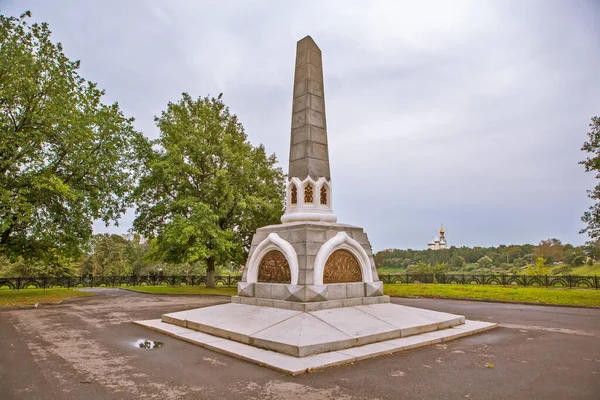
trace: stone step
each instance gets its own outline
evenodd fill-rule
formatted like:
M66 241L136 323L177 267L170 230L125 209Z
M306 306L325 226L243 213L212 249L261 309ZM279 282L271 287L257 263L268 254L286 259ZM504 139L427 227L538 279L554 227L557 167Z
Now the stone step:
M448 341L483 332L495 328L498 324L492 323L466 320L464 324L457 326L428 333L424 333L402 338L393 339L337 351L328 352L305 357L297 357L255 347L164 322L159 319L133 322L136 324L214 351L257 364L291 375L297 375L318 370L325 368L359 361L383 355Z
M390 297L386 295L371 297L361 297L345 299L331 300L316 302L295 302L291 301L267 299L252 297L232 296L232 303L287 309L298 311L309 312L335 308L352 306L376 304L389 303L390 301Z
M338 351L381 341L401 338L458 326L464 323L465 318L461 316L387 303L344 307L308 312L250 305L231 303L221 305L167 314L162 316L162 322L245 344L297 357L304 357L332 351Z

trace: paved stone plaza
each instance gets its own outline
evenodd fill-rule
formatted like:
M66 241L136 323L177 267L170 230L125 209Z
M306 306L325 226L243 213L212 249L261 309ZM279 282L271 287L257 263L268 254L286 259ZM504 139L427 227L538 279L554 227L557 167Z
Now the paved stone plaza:
M137 398L176 399L336 399L522 399L598 399L600 392L600 309L591 309L513 305L463 301L392 298L393 303L464 315L468 319L500 323L500 327L485 333L419 349L406 351L293 377L228 356L134 325L131 321L152 318L156 315L229 302L229 297L144 295L116 289L96 289L98 296L67 301L62 305L32 309L0 311L0 399L112 399ZM138 339L159 340L164 346L153 350L141 349L133 346ZM486 368L488 361L495 368Z

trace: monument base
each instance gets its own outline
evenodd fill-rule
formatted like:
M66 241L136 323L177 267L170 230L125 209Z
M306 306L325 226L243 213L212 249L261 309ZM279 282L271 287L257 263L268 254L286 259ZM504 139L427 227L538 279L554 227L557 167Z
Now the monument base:
M284 309L231 303L162 315L162 319L134 322L139 325L227 354L294 375L310 370L351 362L379 355L449 340L494 328L496 324L466 320L461 316L387 303L345 307L306 312Z
M361 297L345 299L331 300L316 302L300 302L280 300L276 300L238 296L232 296L232 303L286 309L298 311L309 312L342 307L389 303L390 300L389 296L383 295L382 296L372 297Z

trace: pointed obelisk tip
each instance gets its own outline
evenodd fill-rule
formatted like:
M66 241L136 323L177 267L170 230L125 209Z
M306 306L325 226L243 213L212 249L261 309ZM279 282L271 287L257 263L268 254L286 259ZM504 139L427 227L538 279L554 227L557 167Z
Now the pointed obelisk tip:
M318 46L315 41L314 41L310 35L308 35L303 38L297 42L297 44L298 50L303 49L301 50L308 48L321 52L320 48Z

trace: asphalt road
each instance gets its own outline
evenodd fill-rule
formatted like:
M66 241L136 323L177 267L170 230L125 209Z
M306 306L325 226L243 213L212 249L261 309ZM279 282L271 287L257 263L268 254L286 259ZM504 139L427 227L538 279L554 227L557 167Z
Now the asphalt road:
M498 322L501 327L489 332L437 345L389 355L295 377L291 377L160 334L132 324L132 320L158 318L164 313L228 302L228 298L216 296L179 296L145 295L114 289L96 289L97 297L72 299L61 305L29 309L0 311L0 399L286 399L480 399L600 399L600 309L587 309L422 299L393 299L396 303L465 315L469 319ZM136 348L134 342L139 339L159 340L164 343L162 347L151 350Z

